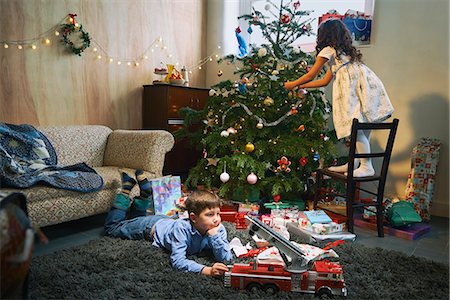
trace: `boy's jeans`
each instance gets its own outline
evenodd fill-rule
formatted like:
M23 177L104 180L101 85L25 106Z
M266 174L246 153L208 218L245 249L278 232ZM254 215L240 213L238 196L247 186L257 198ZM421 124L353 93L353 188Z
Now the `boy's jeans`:
M145 239L152 241L151 230L154 224L158 221L164 218L168 218L168 216L162 215L154 215L146 216L146 211L138 211L132 204L130 211L130 219L126 219L128 211L112 206L105 220L105 234L111 236L134 240ZM116 197L130 198L122 194L117 194Z

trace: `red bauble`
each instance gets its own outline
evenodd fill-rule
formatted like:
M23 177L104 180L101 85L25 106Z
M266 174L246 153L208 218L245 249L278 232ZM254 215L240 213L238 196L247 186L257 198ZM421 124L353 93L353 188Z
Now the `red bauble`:
M301 157L303 158L300 158L299 162L302 167L304 167L307 163L307 158L305 157Z
M285 24L286 24L290 23L291 19L291 18L288 14L284 14L280 17L280 21Z

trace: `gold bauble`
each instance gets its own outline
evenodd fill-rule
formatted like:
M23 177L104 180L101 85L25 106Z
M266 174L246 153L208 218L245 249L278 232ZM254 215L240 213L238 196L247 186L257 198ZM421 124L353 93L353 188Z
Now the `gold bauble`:
M266 98L263 102L264 105L266 106L270 106L274 104L274 100L270 97L266 97Z
M263 123L258 123L256 126L257 129L262 129L264 127Z
M252 143L247 143L245 146L245 151L248 153L250 153L254 151L255 147Z

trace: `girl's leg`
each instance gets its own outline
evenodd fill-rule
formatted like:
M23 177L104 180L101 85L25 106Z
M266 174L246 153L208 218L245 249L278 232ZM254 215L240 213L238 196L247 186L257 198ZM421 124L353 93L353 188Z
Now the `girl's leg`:
M348 163L345 163L345 164L337 166L332 166L328 168L330 171L335 172L343 173L347 172L348 168ZM357 157L354 161L354 168L357 168L359 165L359 160Z
M361 131L361 130L357 133L356 149L357 153L371 153L370 142L370 130ZM354 170L353 175L355 177L360 177L373 176L375 173L372 163L372 158L360 158L360 166Z

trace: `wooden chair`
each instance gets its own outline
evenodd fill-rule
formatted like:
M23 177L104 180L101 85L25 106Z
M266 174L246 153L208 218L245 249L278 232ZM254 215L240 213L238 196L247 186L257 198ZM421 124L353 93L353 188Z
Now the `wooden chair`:
M355 208L376 207L376 214L378 237L384 237L383 224L383 200L386 178L392 150L399 120L395 119L390 123L360 123L357 119L353 119L349 152L348 174L347 176L342 173L333 172L327 169L321 169L317 170L316 189L314 200L314 209L318 209L318 200L331 195L326 193L321 193L321 189L325 175L330 178L325 180L338 180L344 182L346 189L345 195L332 194L332 196L344 196L346 201L346 207L347 225L348 231L353 233L354 229L354 222L353 220ZM382 130L389 130L389 134L386 145L383 152L365 153L356 153L357 130L369 130L373 131ZM382 159L382 163L380 172L376 172L374 176L362 177L353 177L354 163L354 158L377 158ZM359 199L355 199L355 195L357 190L363 191L376 197L373 201L367 203L359 202ZM372 182L378 183L376 191L371 191L361 187L361 183ZM325 207L320 207L319 209L330 210Z

